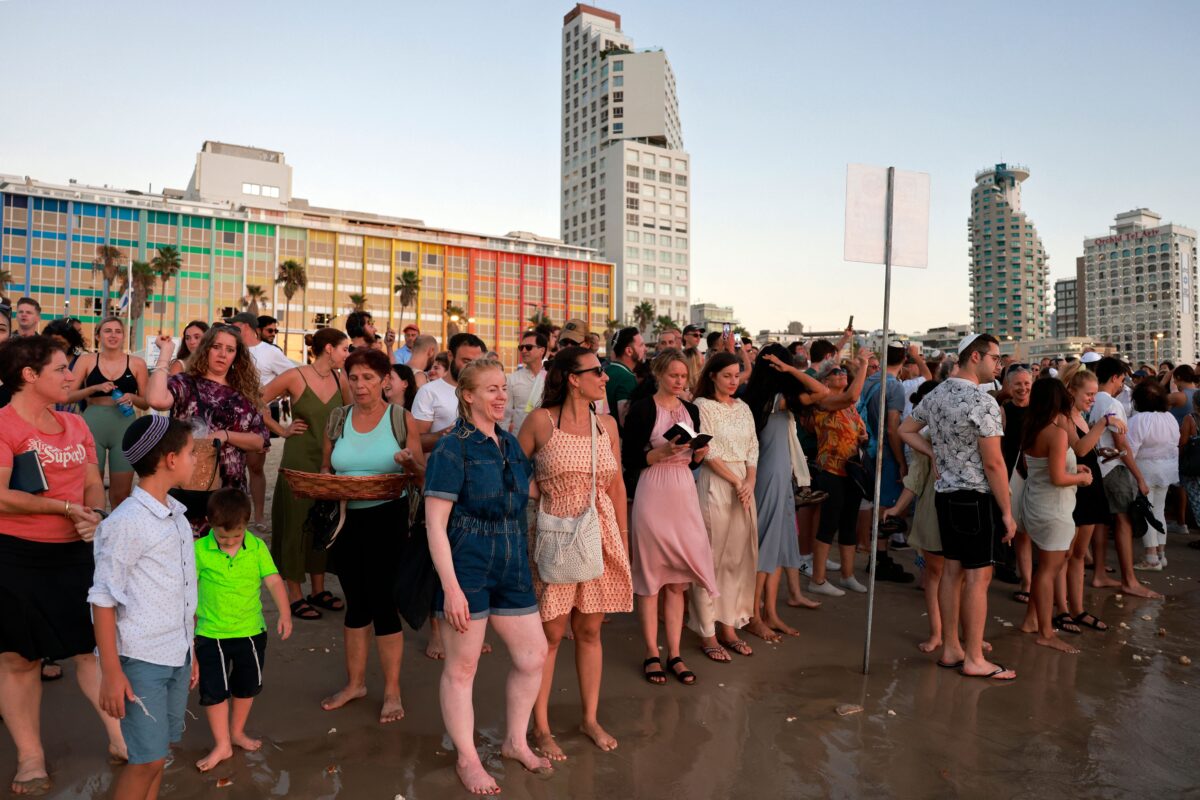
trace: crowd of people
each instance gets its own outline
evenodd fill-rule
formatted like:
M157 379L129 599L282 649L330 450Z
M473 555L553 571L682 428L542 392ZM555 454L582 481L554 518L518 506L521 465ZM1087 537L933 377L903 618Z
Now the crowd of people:
M13 312L0 305L0 626L0 712L18 750L14 794L43 795L51 786L38 724L42 682L62 675L53 661L74 658L79 685L100 716L113 758L125 761L113 791L117 798L156 798L170 745L180 738L188 688L198 688L214 741L199 770L262 744L245 732L253 698L261 691L268 636L260 594L264 587L278 609L277 636L331 613L343 619L346 681L320 704L328 712L368 695L366 666L373 636L384 674L380 723L402 720L403 628L431 624L425 655L443 661L439 703L464 787L480 795L500 791L474 746L473 686L489 625L511 653L503 755L540 774L566 759L548 719L557 656L566 641L574 645L580 695L579 730L605 752L618 742L600 723L604 619L636 610L644 647L641 673L653 686L700 681L686 653L723 663L755 654L750 637L773 643L801 634L778 614L782 586L788 606L808 608L866 589L862 553L876 549L875 579L908 584L916 579L892 554L915 547L931 631L918 648L964 676L1013 681L1017 673L992 660L983 633L992 574L1021 583L1013 598L1029 605L1022 628L1040 644L1076 653L1058 634L1108 628L1084 607L1085 570L1093 565L1092 586L1154 599L1138 574L1167 566L1167 532L1182 532L1200 494L1200 398L1191 366L1138 369L1100 354L1030 365L1011 362L988 334L969 335L954 358L895 341L876 354L849 346L854 337L758 348L728 330L663 330L651 349L636 326L613 331L604 342L582 319L529 328L516 344L520 365L510 372L474 333L459 332L440 344L414 324L380 337L366 311L306 336L306 361L294 364L274 343L278 322L243 312L224 322L193 321L140 356L130 352L123 320L103 319L91 351L73 320L54 320L40 334L37 301L24 297ZM298 495L282 469L315 476L407 476L406 488L388 499L349 499L330 536L322 534L320 503ZM284 447L267 525L266 452ZM882 457L879 535L872 540L876 458ZM1108 577L1106 549L1112 533L1121 581ZM1144 546L1135 564L1135 532Z

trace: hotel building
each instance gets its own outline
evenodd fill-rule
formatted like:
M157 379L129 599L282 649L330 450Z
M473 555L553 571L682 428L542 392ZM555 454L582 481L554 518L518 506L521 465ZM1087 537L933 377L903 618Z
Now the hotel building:
M1197 291L1197 231L1174 224L1161 224L1161 215L1143 207L1117 215L1108 235L1084 239L1085 313L1080 322L1089 335L1114 344L1126 358L1134 362L1156 362L1195 363L1200 347L1200 305Z
M600 331L614 314L613 265L597 260L594 251L526 233L493 236L428 226L419 220L320 207L292 195L292 169L280 152L207 141L201 146L188 188L156 194L77 184L60 185L0 173L0 256L10 277L6 292L12 298L30 294L42 304L44 320L70 315L84 322L86 342L105 312L101 274L92 267L98 245L119 247L127 261L150 261L160 245L175 245L182 255L182 271L168 283L165 297L156 285L141 321L147 327L135 340L142 342L163 309L168 329L177 333L192 319L211 321L242 310L247 284L263 287L268 301L261 307L289 328L289 357L302 359L303 333L327 325L341 325L352 308L350 294L364 294L381 334L388 326L417 320L422 330L442 339L447 302L464 311L462 326L479 335L510 364L515 364L518 338L531 314L543 311L555 322L581 317ZM305 266L308 285L288 302L275 282L279 263L291 259ZM403 310L393 288L404 270L418 271L421 289L415 305ZM109 298L109 311L119 304L115 290Z
M1054 284L1055 302L1055 309L1052 321L1052 329L1051 336L1055 338L1080 336L1080 328L1078 323L1077 278L1058 279Z
M561 232L563 242L595 249L601 259L616 262L615 306L617 319L628 320L634 307L648 300L659 315L666 315L684 324L689 316L691 254L690 215L691 168L688 154L684 152L674 75L665 53L657 49L634 51L632 39L622 31L619 14L580 4L565 15L562 32L563 73L562 116Z
M992 334L1001 340L1036 340L1045 338L1049 332L1046 304L1048 270L1042 242L1032 222L1021 209L1021 184L1031 175L1027 167L1002 163L976 173L971 198L971 213L968 225L971 260L970 280L973 330Z

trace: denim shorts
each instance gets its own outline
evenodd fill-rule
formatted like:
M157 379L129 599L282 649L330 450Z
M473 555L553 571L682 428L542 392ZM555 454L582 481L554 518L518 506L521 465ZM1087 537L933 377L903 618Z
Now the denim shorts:
M528 557L527 533L523 530L515 530L510 527L507 531L468 530L453 526L448 533L456 579L468 602L471 619L484 619L493 614L500 616L516 616L539 613L537 599L533 591L532 578ZM445 596L439 583L434 598L434 616L444 618Z
M170 744L177 743L182 738L191 672L190 656L182 667L173 667L154 664L122 656L120 660L122 669L139 701L125 701L125 715L120 724L131 764L147 764L168 757Z

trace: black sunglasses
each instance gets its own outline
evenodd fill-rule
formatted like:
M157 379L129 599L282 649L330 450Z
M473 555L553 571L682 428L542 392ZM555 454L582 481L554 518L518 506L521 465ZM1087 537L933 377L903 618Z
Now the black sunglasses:
M518 351L531 351L538 348L538 345L522 344L518 346Z
M570 374L577 375L581 375L591 373L593 373L597 376L603 375L603 369L600 365L590 368L572 370Z

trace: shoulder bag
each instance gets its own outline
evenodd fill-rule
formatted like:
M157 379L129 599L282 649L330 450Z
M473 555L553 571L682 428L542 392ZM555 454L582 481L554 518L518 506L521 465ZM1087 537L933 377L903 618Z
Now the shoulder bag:
M539 505L534 559L541 581L552 584L571 584L595 579L603 574L602 534L600 521L596 506L597 440L596 427L597 421L593 413L589 412L591 436L591 488L588 508L577 517L560 517L549 514Z

